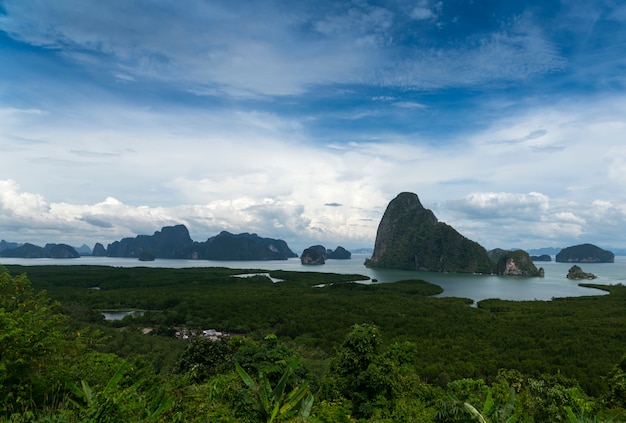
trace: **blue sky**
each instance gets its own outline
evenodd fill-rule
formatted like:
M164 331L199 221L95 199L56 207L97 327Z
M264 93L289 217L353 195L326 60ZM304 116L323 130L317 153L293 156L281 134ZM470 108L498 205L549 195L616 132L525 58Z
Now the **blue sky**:
M613 1L298 1L250 1L244 6L232 1L0 0L0 239L17 242L63 242L75 245L112 242L123 237L151 233L167 225L184 223L198 242L225 230L285 239L295 251L316 243L349 248L373 246L377 227L388 202L402 191L414 192L440 219L487 248L534 248L591 242L603 247L626 247L626 5Z

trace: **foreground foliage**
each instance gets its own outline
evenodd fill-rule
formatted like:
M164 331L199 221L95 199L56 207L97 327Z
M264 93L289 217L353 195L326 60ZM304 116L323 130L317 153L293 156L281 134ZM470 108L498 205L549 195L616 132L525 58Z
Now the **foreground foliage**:
M91 266L53 266L31 267L8 266L0 269L0 421L28 422L200 421L419 422L553 422L626 421L626 347L626 287L605 287L610 295L525 302L486 300L471 308L465 299L431 297L441 289L422 281L367 285L352 282L361 276L308 273L271 272L284 282L273 283L266 277L233 278L241 269L122 269ZM173 333L184 328L189 331L214 328L231 333L214 341L198 336L186 341L172 337ZM100 309L142 309L145 315L116 322L103 321Z

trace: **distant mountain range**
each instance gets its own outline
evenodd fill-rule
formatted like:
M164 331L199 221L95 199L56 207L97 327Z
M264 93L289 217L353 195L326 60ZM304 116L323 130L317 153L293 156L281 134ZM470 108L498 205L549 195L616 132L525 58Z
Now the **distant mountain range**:
M0 242L0 257L25 258L77 258L81 255L72 247L65 244L48 244L44 247L37 246L29 243L22 244L12 243L6 243L4 240Z
M248 233L234 234L224 231L204 242L197 242L192 240L187 229L183 224L174 226L165 227L151 235L139 235L134 238L126 238L108 245L106 249L106 255L110 257L117 257L138 258L143 255L149 254L156 258L171 259L219 260L284 260L297 256L288 246L286 242L280 239L264 238L257 235Z
M286 242L280 239L264 238L257 235L248 233L234 234L224 231L217 235L208 239L204 242L197 242L192 240L187 229L184 225L176 225L163 228L152 235L139 235L134 238L127 238L111 243L106 248L98 242L91 253L96 256L135 258L144 260L148 257L164 259L225 260L284 260L298 256L288 246ZM0 257L39 258L66 258L79 257L79 253L73 247L62 244L49 244L45 247L38 247L32 244L20 244L0 241ZM81 252L86 249L81 247Z

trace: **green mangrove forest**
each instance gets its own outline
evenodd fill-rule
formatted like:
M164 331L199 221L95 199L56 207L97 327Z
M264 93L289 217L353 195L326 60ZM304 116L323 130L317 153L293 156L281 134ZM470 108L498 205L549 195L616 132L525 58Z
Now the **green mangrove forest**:
M626 287L590 285L609 292L605 295L518 302L492 299L473 304L470 299L434 297L442 288L421 280L365 285L361 275L210 268L124 268L100 266L0 266L0 422L434 422L626 422ZM132 311L121 320L105 320L103 312Z

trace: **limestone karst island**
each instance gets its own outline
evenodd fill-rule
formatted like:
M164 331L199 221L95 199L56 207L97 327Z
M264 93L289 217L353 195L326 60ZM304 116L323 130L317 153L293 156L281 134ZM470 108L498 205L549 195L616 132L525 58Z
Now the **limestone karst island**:
M452 227L438 220L432 211L424 208L416 194L408 192L403 192L390 202L378 227L374 250L371 258L364 263L369 267L438 272L463 272L507 275L516 276L543 276L543 269L537 269L527 253L521 250L513 251L500 250L489 252L481 245L463 236Z

